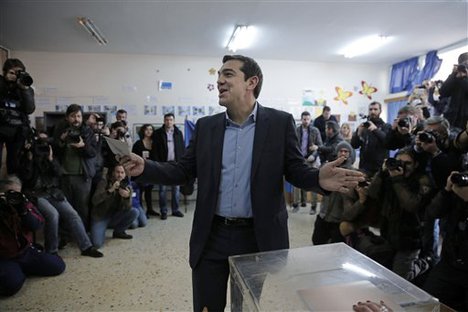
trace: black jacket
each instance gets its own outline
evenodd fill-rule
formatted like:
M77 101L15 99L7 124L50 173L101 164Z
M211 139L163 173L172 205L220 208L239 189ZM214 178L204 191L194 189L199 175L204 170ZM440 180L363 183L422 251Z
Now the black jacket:
M377 130L371 131L365 130L360 138L358 135L358 129L354 132L351 140L351 144L354 149L360 148L360 156L359 169L363 169L371 176L377 172L382 165L384 160L389 157L389 152L385 145L385 139L388 133L391 129L391 125L387 124L380 118L371 121L377 126Z
M153 132L153 143L155 151L156 160L160 162L166 162L168 157L167 136L166 131L164 125ZM174 133L173 135L174 143L175 161L179 161L183 155L185 151L185 146L183 136L181 131L174 125Z
M460 129L464 129L466 125L468 118L468 77L460 78L456 78L456 73L452 73L448 77L443 84L440 89L440 97L450 97L449 103L444 113L444 117L449 120L451 127L456 127Z

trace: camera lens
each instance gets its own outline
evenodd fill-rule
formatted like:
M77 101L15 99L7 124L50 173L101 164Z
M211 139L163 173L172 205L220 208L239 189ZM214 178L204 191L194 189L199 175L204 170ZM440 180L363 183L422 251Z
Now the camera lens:
M451 181L454 185L465 187L463 186L468 186L468 173L453 173L451 177Z
M431 133L427 132L423 132L418 135L419 140L424 143L430 143L434 142L434 137Z
M391 157L387 159L385 164L388 170L395 170L399 168L403 168L403 165L401 161Z

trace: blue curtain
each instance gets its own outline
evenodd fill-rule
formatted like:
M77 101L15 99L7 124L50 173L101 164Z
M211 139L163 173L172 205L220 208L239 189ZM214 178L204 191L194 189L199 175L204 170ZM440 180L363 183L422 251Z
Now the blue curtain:
M425 64L423 70L418 70L418 56L393 65L392 69L390 85L390 92L395 93L403 91L411 92L415 86L420 85L422 81L431 79L437 73L440 68L442 61L437 55L437 51L433 50L426 54Z
M439 70L442 63L442 61L437 55L437 51L433 50L435 51L431 51L426 55L425 64L424 68L420 71L415 80L412 84L413 87L419 85L421 85L424 80L430 80ZM410 92L412 89L411 87Z
M407 91L411 86L411 82L415 77L418 73L418 57L415 57L393 65L392 68L390 84L390 92L395 93L403 91Z
M195 129L195 123L187 119L186 119L184 123L184 136L185 144L186 148L188 146L193 133Z

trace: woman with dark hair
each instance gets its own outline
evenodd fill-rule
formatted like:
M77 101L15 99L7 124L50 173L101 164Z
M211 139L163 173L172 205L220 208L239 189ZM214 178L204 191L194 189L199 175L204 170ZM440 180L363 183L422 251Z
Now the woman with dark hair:
M109 169L107 175L98 183L97 188L92 198L92 204L93 206L91 220L91 238L95 247L98 248L104 244L106 228L111 227L114 229L113 238L128 239L132 239L132 235L130 235L125 232L132 224L137 217L139 213L137 209L132 207L131 200L132 191L124 169L121 164Z
M141 140L136 141L133 146L132 152L146 159L156 160L155 153L155 146L153 143L153 135L154 129L151 124L144 124L140 129L138 133ZM148 184L136 183L139 189L140 203L142 203L143 193L145 199L147 211L147 217L152 216L159 216L160 214L153 209L152 202L152 196L153 184Z

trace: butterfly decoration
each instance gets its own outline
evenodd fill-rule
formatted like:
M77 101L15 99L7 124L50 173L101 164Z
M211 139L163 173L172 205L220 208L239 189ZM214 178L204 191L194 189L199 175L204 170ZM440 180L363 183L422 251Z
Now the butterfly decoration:
M378 91L378 89L370 85L366 82L365 81L361 81L362 88L363 89L358 92L362 95L367 96L367 97L370 101L372 98L372 94Z
M350 91L345 91L340 87L336 86L335 89L338 95L333 99L336 101L342 101L346 106L348 103L347 99L353 95L354 94Z
M207 86L207 88L210 92L214 90L215 89L214 84L210 83L208 83Z

